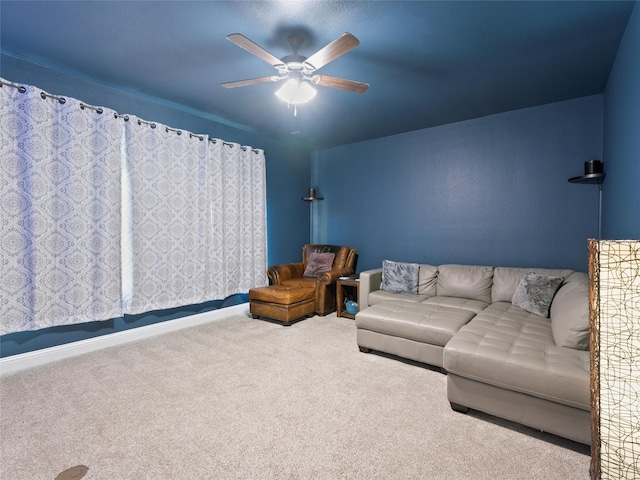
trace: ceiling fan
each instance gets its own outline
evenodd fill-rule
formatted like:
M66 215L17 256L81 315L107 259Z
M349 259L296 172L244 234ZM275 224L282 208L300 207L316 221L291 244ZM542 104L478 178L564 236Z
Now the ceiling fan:
M309 57L298 55L298 50L304 41L299 35L291 35L287 39L294 53L279 59L243 35L235 33L227 36L227 39L276 68L278 75L222 83L221 86L228 88L242 87L265 82L278 82L286 80L283 86L275 94L289 104L295 105L309 101L317 93L311 85L316 85L361 93L368 89L369 84L315 73L322 67L356 47L360 42L356 37L349 33L345 33Z

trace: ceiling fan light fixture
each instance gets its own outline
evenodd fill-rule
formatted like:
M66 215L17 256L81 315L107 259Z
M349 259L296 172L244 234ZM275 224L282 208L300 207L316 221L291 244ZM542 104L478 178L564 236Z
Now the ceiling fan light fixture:
M291 78L284 83L281 88L274 93L277 97L291 105L295 105L305 103L311 100L315 96L317 92L315 88L311 86L308 82L299 80L295 78Z

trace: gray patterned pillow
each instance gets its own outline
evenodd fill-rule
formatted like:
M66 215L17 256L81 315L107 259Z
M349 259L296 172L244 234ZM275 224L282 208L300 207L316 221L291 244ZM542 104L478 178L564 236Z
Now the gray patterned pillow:
M529 272L523 276L512 298L512 304L521 308L526 311L542 317L549 317L549 311L553 298L563 281L562 277L545 276Z
M380 288L382 290L395 293L417 293L419 272L419 265L416 263L407 263L384 260L383 263L382 282Z

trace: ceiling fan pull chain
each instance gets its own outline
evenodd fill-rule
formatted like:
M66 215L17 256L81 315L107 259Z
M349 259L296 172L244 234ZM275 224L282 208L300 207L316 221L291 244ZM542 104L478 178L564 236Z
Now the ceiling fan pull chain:
M287 102L288 109L290 109L292 104L294 107L294 117L297 116L297 104L293 103L289 101L290 102Z

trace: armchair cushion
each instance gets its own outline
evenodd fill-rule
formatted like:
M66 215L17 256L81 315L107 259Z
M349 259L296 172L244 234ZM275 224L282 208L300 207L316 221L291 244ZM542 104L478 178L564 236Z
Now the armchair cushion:
M322 253L312 252L309 257L309 261L305 269L303 276L306 277L317 277L323 273L331 270L334 262L335 254L333 253Z

